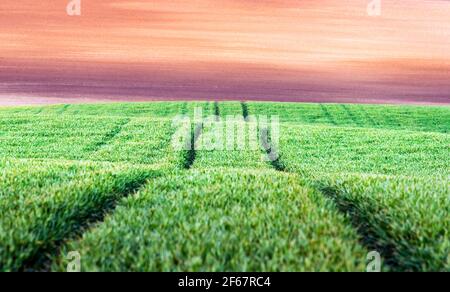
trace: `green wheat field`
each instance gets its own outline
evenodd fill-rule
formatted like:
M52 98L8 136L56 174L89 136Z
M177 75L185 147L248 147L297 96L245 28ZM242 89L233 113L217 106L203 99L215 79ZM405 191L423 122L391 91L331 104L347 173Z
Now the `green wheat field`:
M81 271L366 271L368 252L376 251L382 256L382 271L450 271L450 106L414 106L235 102L152 102L136 103L18 107L0 107L0 271L66 271L69 252L76 251L81 255ZM275 161L264 161L264 150L206 151L175 151L171 143L175 130L173 119L178 114L192 116L196 107L202 107L204 115L255 115L280 116L279 158Z

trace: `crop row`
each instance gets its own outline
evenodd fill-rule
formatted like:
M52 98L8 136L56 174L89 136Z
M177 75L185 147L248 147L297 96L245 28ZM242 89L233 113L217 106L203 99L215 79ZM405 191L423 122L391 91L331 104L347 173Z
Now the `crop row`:
M11 124L2 126L0 138L0 156L10 158L33 158L106 161L117 162L126 162L144 164L169 164L174 163L174 154L171 148L171 137L174 130L171 121L155 121L143 118L121 118L117 119L111 118L80 116L82 117L42 118L25 118L19 123L17 119L10 119Z
M159 175L158 171L133 167L87 163L44 162L24 160L1 160L0 187L0 260L0 271L13 271L42 268L47 258L47 253L53 253L66 238L79 234L86 225L101 218L119 199L135 191L150 178Z
M350 216L361 237L363 243L371 250L376 250L381 253L389 269L399 271L450 271L450 233L450 191L448 182L450 178L448 148L450 140L448 134L372 129L364 129L322 126L296 126L292 125L282 127L281 159L289 172L301 174L313 188L334 199L339 209Z
M432 131L449 133L450 127L450 110L448 106L413 106L409 105L405 106L375 105L330 104L279 103L272 102L264 103L248 102L249 110L252 114L278 115L282 122L302 124L319 124L335 126L347 126L365 128L398 129L416 131Z
M364 237L365 244L379 251L391 269L401 271L445 271L450 272L450 189L447 176L439 176L431 178L397 178L377 176L340 176L330 176L316 183L319 189L335 200L340 209L350 215L355 226Z
M0 156L5 157L28 158L47 158L80 159L85 157L108 136L111 131L125 123L127 119L120 119L97 117L36 117L30 116L28 117L4 118L0 126Z
M415 176L442 174L450 175L450 158L449 154L450 136L447 134L431 132L417 132L374 129L321 126L312 126L287 124L282 126L280 144L281 158L289 171L303 174L307 176L314 176L326 173L364 173Z

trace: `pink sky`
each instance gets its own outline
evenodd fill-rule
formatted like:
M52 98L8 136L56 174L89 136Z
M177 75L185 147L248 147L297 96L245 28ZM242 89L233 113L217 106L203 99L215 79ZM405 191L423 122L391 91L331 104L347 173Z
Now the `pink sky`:
M82 16L72 18L66 14L65 7L70 0L1 0L0 8L0 98L13 99L20 96L84 97L97 95L109 99L133 97L141 99L150 98L272 99L307 101L347 101L393 101L450 103L450 1L438 0L382 0L382 14L378 17L368 17L366 10L369 0L202 0L192 1L170 0L133 1L115 0L82 0Z

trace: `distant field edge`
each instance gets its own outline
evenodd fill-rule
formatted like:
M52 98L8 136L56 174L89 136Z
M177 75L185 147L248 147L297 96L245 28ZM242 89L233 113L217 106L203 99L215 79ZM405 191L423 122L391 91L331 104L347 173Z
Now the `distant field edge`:
M379 105L394 105L439 106L450 106L450 96L448 102L440 102L429 100L424 101L401 99L366 99L326 99L303 99L299 100L283 99L273 99L223 98L201 98L197 99L165 98L120 98L116 99L100 98L45 98L37 97L21 98L17 99L13 98L4 98L0 96L0 109L5 107L8 108L12 107L31 106L59 105L70 104L87 104L96 105L115 103L142 103L165 102L204 102L208 101L231 102L242 101L264 103L291 103L295 104L299 103L312 104L318 104L322 103L327 104L356 104Z

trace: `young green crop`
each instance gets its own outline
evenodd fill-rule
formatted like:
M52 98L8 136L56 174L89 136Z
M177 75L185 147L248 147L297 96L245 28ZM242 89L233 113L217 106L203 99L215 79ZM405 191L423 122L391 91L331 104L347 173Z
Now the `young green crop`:
M177 173L151 181L144 190L122 202L112 216L108 216L103 224L85 234L80 241L73 241L66 246L52 269L65 270L67 264L63 256L68 251L76 250L80 252L82 270L87 271L363 271L367 252L359 245L357 235L347 224L346 219L335 211L329 201L315 192L299 184L296 176L269 171L213 172L209 170Z
M282 122L301 124L317 124L371 128L399 129L417 131L431 131L448 133L450 129L450 110L448 106L422 106L400 105L367 105L333 104L284 103L268 102L244 102L249 114L268 115L278 115ZM0 117L17 117L44 116L78 116L82 115L110 117L138 117L156 119L160 118L164 119L171 118L180 113L187 113L192 112L194 107L204 107L206 115L214 114L214 102L152 102L150 103L124 103L50 106L0 108ZM241 112L241 102L220 102L221 108L220 115L224 118L227 114Z
M423 175L450 174L450 158L449 153L450 135L436 132L417 132L398 130L390 130L363 128L299 125L288 124L281 127L281 158L289 171L300 173L309 176L315 176L325 173L343 174L348 173L364 173L406 175Z
M0 156L20 158L43 158L121 162L127 162L143 164L159 164L172 165L177 163L171 144L171 138L175 130L172 124L172 119L176 116L163 118L131 117L111 117L106 111L103 116L95 116L88 114L95 109L89 106L83 111L79 110L77 115L69 115L69 110L65 111L63 115L56 115L52 109L48 115L25 116L19 115L5 117L0 123ZM204 103L190 105L180 109L180 115L185 109L185 114L193 116L194 108ZM103 106L97 106L99 110ZM169 109L173 106L169 104ZM133 115L137 113L132 111Z
M369 246L378 250L392 269L400 271L445 271L450 272L450 189L447 176L440 176L426 179L422 178L398 178L374 176L356 176L342 177L333 176L318 183L318 188L328 195L334 198L340 208L351 216L355 225L364 236L365 243Z
M449 271L449 183L450 107L234 102L154 102L93 105L69 105L3 108L0 112L0 270L21 270L31 268L48 268L46 258L54 257L53 269L65 270L64 254L72 250L80 250L82 257L82 267L86 270L183 270L230 271L245 270L260 271L283 270L363 270L367 251L377 249L391 270ZM200 107L204 117L217 114L222 118L231 115L243 117L278 115L281 122L280 159L274 163L263 161L264 150L248 148L248 121L244 148L232 151L204 150L175 151L171 144L176 127L172 123L175 116L184 114L192 119ZM73 238L56 260L57 247L67 240L81 234L89 222L99 220L117 201L120 207L79 240ZM161 175L136 196L121 200L151 178ZM205 136L213 131L207 125L199 129L194 125L190 128ZM184 135L186 142L196 138L195 132Z
M222 118L226 118L228 116L243 116L243 113L242 102L228 101L224 102L220 102L219 104L220 110L220 115Z
M258 128L257 120L249 121L244 120L241 103L233 102L227 102L223 103L216 103L220 116L219 122L213 123L204 123L202 133L198 140L199 149L196 154L196 158L193 167L198 168L209 168L213 169L222 168L268 168L269 164L265 160L259 141ZM227 115L229 119L227 122Z
M84 163L45 162L21 160L1 160L0 187L0 260L0 271L16 271L41 267L46 258L47 252L54 252L58 245L68 238L80 232L85 225L99 218L120 199L140 187L146 180L159 174L158 171L115 165Z
M114 118L74 116L70 117L64 116L27 116L29 117L22 116L18 117L13 117L3 118L0 123L0 156L4 157L27 158L77 159L84 159L88 154L105 140L115 128L119 127L127 121L126 118Z
M369 128L393 129L419 131L431 131L448 133L450 130L450 108L447 106L440 106L382 105L363 105L341 104L318 104L296 103L281 103L269 102L265 103L255 102L248 102L249 111L254 114L275 115L279 115L281 122L301 124L319 124L337 126L344 126Z
M175 154L171 142L171 138L175 130L170 121L154 121L143 118L133 118L125 124L121 126L119 131L110 139L105 141L100 145L96 145L91 154L85 157L95 161L110 161L114 162L118 161L145 164L157 164L169 166L176 163L178 158Z

